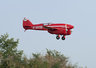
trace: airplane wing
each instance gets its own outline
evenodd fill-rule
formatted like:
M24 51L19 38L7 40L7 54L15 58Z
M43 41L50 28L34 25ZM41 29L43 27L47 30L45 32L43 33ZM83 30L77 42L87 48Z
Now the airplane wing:
M43 25L44 28L50 30L55 31L53 30L58 30L58 29L51 27L45 26Z

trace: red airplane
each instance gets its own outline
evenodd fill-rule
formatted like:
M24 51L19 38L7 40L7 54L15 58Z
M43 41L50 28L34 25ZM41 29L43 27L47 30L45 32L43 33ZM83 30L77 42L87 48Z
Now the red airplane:
M23 28L26 30L40 30L47 31L52 34L56 34L57 35L56 38L58 41L60 39L60 35L62 35L62 40L65 40L65 36L67 35L71 35L71 33L72 31L70 30L74 28L74 26L67 24L54 24L50 23L36 24L32 24L28 19L24 18L23 21Z

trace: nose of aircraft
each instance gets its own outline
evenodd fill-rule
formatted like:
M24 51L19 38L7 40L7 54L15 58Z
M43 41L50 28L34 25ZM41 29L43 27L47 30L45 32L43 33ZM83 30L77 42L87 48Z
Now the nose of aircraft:
M75 26L71 25L71 29L75 28L73 27Z
M72 29L75 27L73 25L69 25L69 28Z

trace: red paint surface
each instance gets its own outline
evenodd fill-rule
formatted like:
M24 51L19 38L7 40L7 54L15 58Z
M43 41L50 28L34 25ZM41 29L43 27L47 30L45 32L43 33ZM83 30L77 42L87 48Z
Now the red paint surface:
M75 27L69 24L55 24L51 23L39 24L32 24L28 19L24 18L23 23L23 28L26 30L38 30L47 31L51 34L62 35L66 36L64 35L71 35L71 29L73 29Z

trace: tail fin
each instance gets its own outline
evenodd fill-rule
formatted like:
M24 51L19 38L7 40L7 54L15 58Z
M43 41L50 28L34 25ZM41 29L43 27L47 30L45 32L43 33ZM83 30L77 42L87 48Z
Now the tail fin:
M23 27L25 30L30 29L31 29L33 25L28 19L24 18L23 21Z

